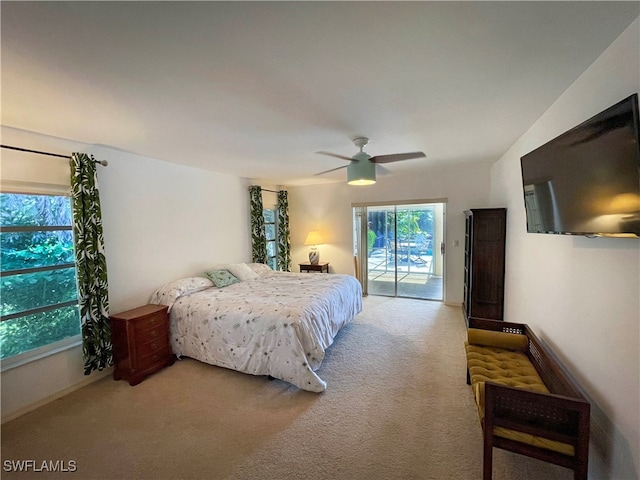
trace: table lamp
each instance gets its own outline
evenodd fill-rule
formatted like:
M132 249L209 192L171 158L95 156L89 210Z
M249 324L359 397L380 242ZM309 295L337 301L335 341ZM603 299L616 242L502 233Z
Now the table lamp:
M309 254L309 262L312 264L319 264L319 253L317 249L317 245L323 244L324 241L317 230L313 230L309 232L303 245L310 245L311 247Z

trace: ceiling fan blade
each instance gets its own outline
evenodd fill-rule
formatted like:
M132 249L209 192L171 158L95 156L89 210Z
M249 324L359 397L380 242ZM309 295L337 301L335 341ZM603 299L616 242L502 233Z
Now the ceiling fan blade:
M393 174L393 172L379 164L376 164L376 170L377 174L379 174L383 176L385 176Z
M318 151L314 153L326 155L350 161L352 160L352 158L345 156L328 152L322 151Z
M411 153L394 154L384 155L380 155L370 158L371 162L379 164L384 163L388 163L416 158L427 157L423 152L409 152Z
M347 165L346 165L344 166L343 166L335 168L321 172L314 174L314 176L322 175L328 173L345 168L347 168Z

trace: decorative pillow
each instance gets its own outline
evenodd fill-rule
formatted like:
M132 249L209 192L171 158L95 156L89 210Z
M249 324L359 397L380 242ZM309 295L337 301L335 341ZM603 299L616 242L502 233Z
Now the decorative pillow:
M182 296L200 291L213 286L213 282L207 278L201 277L193 277L182 279L166 284L155 291L152 295L150 301L151 304L160 304L169 306L169 310L170 310L175 301Z
M213 270L205 272L207 276L213 283L216 287L220 288L228 286L239 282L238 278L225 269L220 269L218 270Z
M258 277L258 273L257 273L245 263L228 263L224 264L215 264L206 271L219 270L227 270L233 275L240 281L243 281Z
M494 347L506 349L514 351L526 351L528 347L528 336L521 334L517 334L479 329L469 328L467 332L468 334L468 343L472 345L481 345L489 347Z
M240 281L244 281L259 277L258 274L250 268L247 264L243 263L239 263L237 264L230 264L225 267L228 271L232 274Z
M269 273L274 271L272 269L269 265L261 263L248 263L247 265L252 270L259 275L261 275L265 273Z

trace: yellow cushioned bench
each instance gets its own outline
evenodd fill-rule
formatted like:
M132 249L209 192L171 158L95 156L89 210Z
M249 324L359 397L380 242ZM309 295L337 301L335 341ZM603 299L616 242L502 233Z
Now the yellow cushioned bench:
M588 458L589 406L572 380L561 371L558 364L526 325L497 321L471 318L465 344L467 363L467 381L472 387L479 415L484 432L484 480L490 480L492 472L492 450L494 446L537 458L573 469L575 479L586 479Z

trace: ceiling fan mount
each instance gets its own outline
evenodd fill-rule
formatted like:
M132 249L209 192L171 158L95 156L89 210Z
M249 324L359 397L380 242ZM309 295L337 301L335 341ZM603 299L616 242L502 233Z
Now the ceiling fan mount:
M354 145L359 148L362 153L364 147L368 144L369 140L367 137L363 137L359 136L360 137L354 137L353 140Z
M362 136L352 138L353 144L361 150L352 157L347 157L342 155L321 151L315 152L317 153L334 157L349 161L350 163L346 165L321 172L315 175L320 175L344 168L347 168L347 175L348 183L354 185L368 185L376 183L376 167L381 168L380 164L425 157L427 156L422 152L415 152L395 154L381 155L372 157L363 150L369 141L369 138Z

